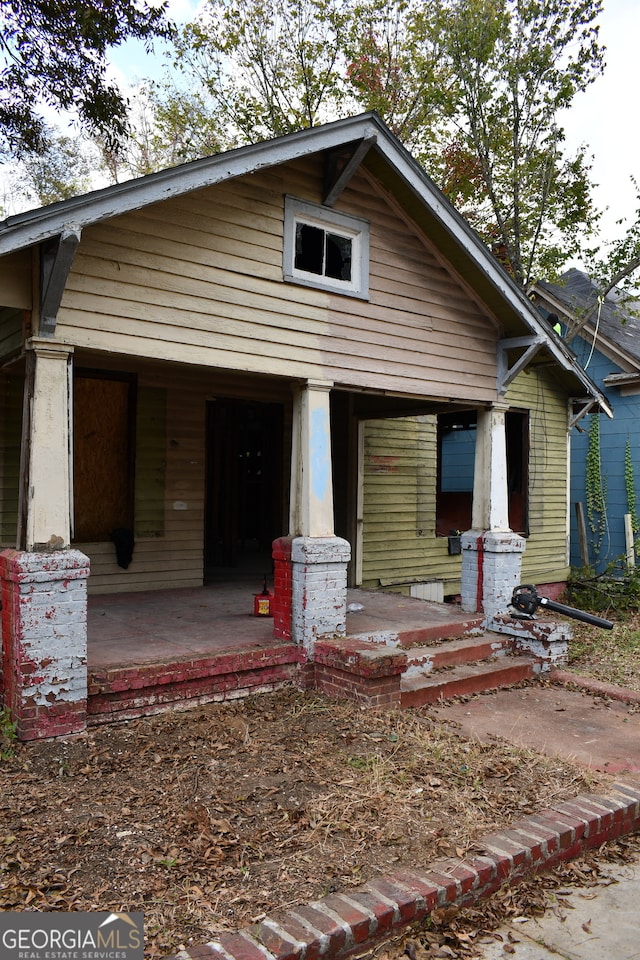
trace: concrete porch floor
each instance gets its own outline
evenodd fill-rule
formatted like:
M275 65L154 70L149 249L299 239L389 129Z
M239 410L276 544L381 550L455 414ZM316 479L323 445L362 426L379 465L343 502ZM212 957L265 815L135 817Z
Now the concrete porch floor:
M88 601L88 668L97 668L154 663L185 658L208 657L238 650L267 648L275 644L272 618L253 616L254 592L259 592L259 583L254 588L246 582L227 582L196 588L91 596ZM418 639L426 642L457 635L479 624L479 620L463 613L457 605L435 603L386 592L349 589L348 604L359 604L364 609L347 613L347 634L351 636L369 636L397 638L399 643L410 643Z

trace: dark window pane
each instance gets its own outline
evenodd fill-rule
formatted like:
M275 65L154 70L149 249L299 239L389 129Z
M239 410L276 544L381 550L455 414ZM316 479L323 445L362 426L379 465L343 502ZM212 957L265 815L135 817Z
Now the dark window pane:
M297 223L296 228L295 263L295 268L310 273L323 276L324 231L316 227L305 224Z
M333 234L327 234L326 239L326 258L325 275L328 277L348 281L352 280L351 279L352 240L348 238Z

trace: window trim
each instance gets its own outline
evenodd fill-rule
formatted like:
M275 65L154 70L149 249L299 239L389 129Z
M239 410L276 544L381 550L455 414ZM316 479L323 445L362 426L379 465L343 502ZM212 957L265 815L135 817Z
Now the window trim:
M367 300L369 299L369 222L364 219L338 212L333 209L286 195L284 213L283 277L286 281ZM313 274L295 267L295 243L296 227L298 223L316 227L352 239L352 276L349 281Z

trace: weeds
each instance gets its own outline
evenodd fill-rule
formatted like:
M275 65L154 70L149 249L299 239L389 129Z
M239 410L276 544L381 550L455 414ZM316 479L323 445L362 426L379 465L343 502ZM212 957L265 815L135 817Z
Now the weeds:
M11 719L9 711L6 707L0 708L0 760L5 760L13 757L17 735L17 724Z
M620 558L608 565L602 573L596 573L592 566L573 570L567 585L567 597L570 604L576 607L590 612L607 614L613 611L619 616L626 616L640 609L640 568L627 566L625 558Z
M634 690L640 691L640 614L636 614L622 623L618 623L611 632L578 626L574 626L574 635L569 647L569 667L576 672Z

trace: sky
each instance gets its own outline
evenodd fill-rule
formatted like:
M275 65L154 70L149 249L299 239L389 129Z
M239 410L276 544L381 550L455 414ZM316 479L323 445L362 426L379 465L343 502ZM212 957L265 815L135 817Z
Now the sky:
M582 142L589 146L588 154L593 155L592 177L597 186L594 198L599 209L609 208L602 218L601 232L606 240L621 235L622 228L616 226L616 221L623 217L633 220L637 204L635 190L631 182L632 174L640 181L640 125L636 100L640 67L640 3L636 0L604 0L604 10L599 18L601 42L606 46L606 69L584 94L577 95L570 109L561 119L567 135L566 145L573 152Z

